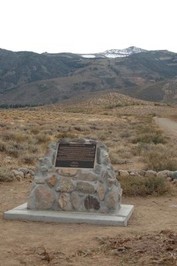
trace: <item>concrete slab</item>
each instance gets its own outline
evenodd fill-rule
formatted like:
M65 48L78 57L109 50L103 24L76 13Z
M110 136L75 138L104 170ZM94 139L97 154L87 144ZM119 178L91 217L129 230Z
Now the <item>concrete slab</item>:
M31 210L27 209L27 205L26 203L24 204L19 206L11 210L4 212L4 218L7 219L11 220L34 221L46 222L67 223L81 223L96 224L100 225L123 226L127 226L128 221L132 214L134 209L134 205L126 205L122 204L120 209L117 214L108 215L108 214L89 213L73 212L60 211L38 210Z

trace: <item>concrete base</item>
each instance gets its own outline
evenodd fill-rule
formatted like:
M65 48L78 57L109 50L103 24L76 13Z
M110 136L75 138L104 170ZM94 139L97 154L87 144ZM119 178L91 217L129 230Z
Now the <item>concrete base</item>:
M27 209L27 205L26 203L24 204L19 206L11 210L5 212L4 214L4 218L7 219L11 220L34 221L46 222L67 223L82 223L95 224L102 225L123 226L127 226L128 221L131 216L133 212L134 206L132 205L126 205L122 204L120 209L117 214L113 214L111 215L105 214L77 212L58 211L42 210L31 210Z

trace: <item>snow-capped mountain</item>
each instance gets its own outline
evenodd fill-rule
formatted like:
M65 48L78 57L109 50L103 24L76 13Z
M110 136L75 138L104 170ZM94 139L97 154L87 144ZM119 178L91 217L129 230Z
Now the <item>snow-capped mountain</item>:
M107 50L102 53L92 54L83 54L82 57L87 58L95 58L99 57L106 58L104 57L109 58L126 57L131 55L137 53L145 52L146 50L133 46L123 49L115 49Z
M115 49L107 50L104 52L102 53L106 56L105 57L111 58L122 57L130 56L129 55L137 53L145 52L146 50L133 46L123 49Z

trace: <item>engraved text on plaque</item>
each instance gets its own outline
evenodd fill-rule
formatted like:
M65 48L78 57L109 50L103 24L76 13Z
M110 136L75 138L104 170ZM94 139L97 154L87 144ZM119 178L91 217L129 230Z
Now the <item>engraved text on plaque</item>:
M71 143L60 143L58 147L55 165L55 167L63 167L82 168L94 168L95 155L96 151L96 144L91 144Z

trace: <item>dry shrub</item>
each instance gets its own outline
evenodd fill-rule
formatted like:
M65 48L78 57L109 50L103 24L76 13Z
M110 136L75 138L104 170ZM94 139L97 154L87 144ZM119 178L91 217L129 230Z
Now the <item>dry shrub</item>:
M113 152L110 152L110 156L109 154L112 165L113 164L118 164L120 160L120 158L117 153Z
M123 158L125 162L125 159L129 159L132 158L132 153L127 150L126 149L123 153L117 152L117 153L113 151L114 152L110 152L109 156L110 156L111 163L114 164L119 164L122 160Z
M131 124L131 125L134 129L134 134L132 134L132 140L131 138L132 143L136 144L137 143L151 143L158 144L160 143L165 144L167 141L167 137L165 137L163 133L157 126L154 122L152 117L151 116L149 117L145 117L139 121L136 122Z
M103 130L97 133L97 135L98 139L102 141L106 141L104 140L108 139L109 135L110 135L109 132L108 132L104 130Z
M126 128L128 129L122 131L121 133L120 131L120 137L123 138L130 138L132 133L131 133L130 129Z
M136 157L136 155L141 156L145 164L147 169L151 169L156 171L169 170L173 171L177 170L177 152L174 146L169 143L168 145L158 144L157 145L153 144L139 143L139 144L135 146L132 152Z
M19 143L20 142L21 143L22 142L26 142L28 139L28 134L20 133L22 132L18 132L14 134L14 136L13 140Z
M35 136L36 140L36 141L38 144L45 143L49 142L50 140L50 136L48 134L40 133Z
M7 131L3 134L2 134L1 138L2 136L2 140L7 141L12 140L14 137L14 133L10 131Z
M17 142L13 140L12 140L8 142L7 141L6 148L5 152L10 156L15 157L13 158L18 158L23 152L26 146L26 144L24 143Z
M159 196L164 194L168 192L170 192L170 186L166 179L161 177L151 177L137 176L133 176L123 177L119 176L119 181L123 190L123 194L126 196L143 196L154 195Z
M6 150L6 143L2 141L0 141L0 152L5 152Z
M6 167L0 167L0 182L8 182L13 181L14 177L13 179L13 175L11 171Z
M75 132L70 132L68 131L66 132L58 132L55 136L56 139L59 140L57 139L68 138L74 138L78 137L78 134L73 133Z
M27 140L28 139L28 135L20 132L14 132L8 131L10 132L6 132L2 137L3 140L8 141L23 142Z
M146 154L144 158L144 159L145 164L146 162L147 168L158 171L164 170L168 170L175 171L177 170L177 158L174 158L170 151L166 150L166 151L161 152L157 150L158 151L150 151L147 153Z
M26 151L27 149L29 153L38 153L38 146L34 143L32 142L28 144L26 148Z
M40 132L40 127L34 127L30 129L31 133L35 135L39 134Z
M11 145L7 145L6 149L6 153L10 156L15 157L13 158L18 158L20 155L20 151L19 146Z
M167 138L163 136L162 132L160 131L156 131L152 132L150 131L148 132L140 133L135 137L132 139L132 143L151 143L158 144L160 143L165 144L167 142Z
M21 160L22 162L23 163L29 165L34 165L37 160L37 158L33 155L24 155Z
M114 164L119 163L120 159L128 159L132 158L133 155L132 152L130 145L126 143L123 145L121 142L118 146L117 142L115 145L114 143L114 147L110 149L110 158L112 163Z

